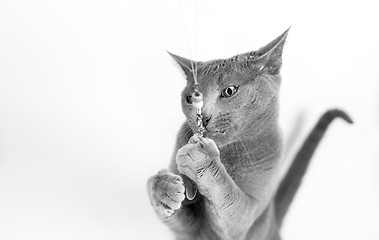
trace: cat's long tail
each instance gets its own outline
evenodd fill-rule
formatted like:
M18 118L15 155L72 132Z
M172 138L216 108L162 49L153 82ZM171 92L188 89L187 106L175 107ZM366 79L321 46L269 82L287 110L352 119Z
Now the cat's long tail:
M310 133L295 157L288 171L281 182L277 191L274 199L275 209L275 213L278 226L281 226L283 219L286 214L291 203L301 183L301 181L309 165L311 158L317 147L319 143L323 137L329 125L335 118L339 117L343 119L347 122L351 124L353 122L349 116L344 112L335 108L334 110L330 110L323 114L313 129Z

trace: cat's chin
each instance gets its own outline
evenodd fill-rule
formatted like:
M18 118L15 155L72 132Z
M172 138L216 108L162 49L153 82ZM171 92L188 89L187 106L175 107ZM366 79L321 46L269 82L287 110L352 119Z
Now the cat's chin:
M204 137L212 139L216 144L219 147L226 145L230 142L230 140L226 131L207 131L204 133Z

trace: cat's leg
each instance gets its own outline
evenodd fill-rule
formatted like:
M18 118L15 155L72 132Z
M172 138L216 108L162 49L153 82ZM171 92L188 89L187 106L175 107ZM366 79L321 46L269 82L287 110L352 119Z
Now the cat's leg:
M189 209L182 205L182 202L186 196L184 195L185 189L181 176L171 173L167 170L163 169L156 174L150 177L147 183L147 189L151 204L159 218L172 230L177 234L189 234L195 227L195 218Z
M188 144L178 150L176 158L179 172L187 176L196 183L199 191L206 199L207 210L209 215L208 219L211 227L214 233L218 234L220 239L244 239L249 229L252 225L255 219L255 215L258 205L258 201L252 197L247 195L239 188L228 174L223 164L221 163L219 150L213 140L201 137L196 134L190 139Z

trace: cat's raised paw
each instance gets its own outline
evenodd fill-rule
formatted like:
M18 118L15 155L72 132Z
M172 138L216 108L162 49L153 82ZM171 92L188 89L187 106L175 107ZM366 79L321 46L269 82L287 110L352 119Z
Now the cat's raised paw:
M189 143L178 150L176 157L176 161L178 165L178 169L180 173L184 174L196 183L201 193L204 195L207 190L210 186L209 183L213 181L218 176L220 168L222 164L220 160L220 153L214 141L208 138L201 137L196 133L189 141Z
M181 177L169 172L165 169L160 171L156 174L149 178L147 185L148 194L152 205L158 214L163 217L169 217L177 210L181 207L181 204L185 197L184 193L185 189L183 181Z

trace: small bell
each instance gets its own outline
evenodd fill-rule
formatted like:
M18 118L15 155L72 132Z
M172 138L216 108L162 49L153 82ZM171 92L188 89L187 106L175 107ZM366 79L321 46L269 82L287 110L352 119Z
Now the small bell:
M195 91L192 95L192 101L193 101L192 103L195 108L200 109L202 108L204 103L203 100L203 96L201 92L197 91Z

